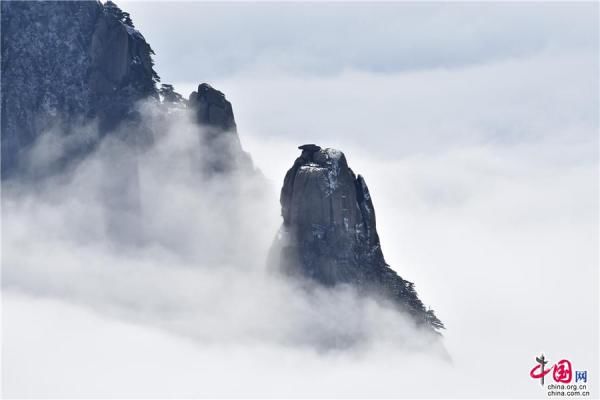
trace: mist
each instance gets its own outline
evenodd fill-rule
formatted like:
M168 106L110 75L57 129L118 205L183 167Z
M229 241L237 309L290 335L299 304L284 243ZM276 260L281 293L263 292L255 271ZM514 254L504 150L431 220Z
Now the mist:
M10 395L51 396L121 396L125 393L147 396L168 396L157 377L148 378L160 386L148 389L134 380L123 386L111 382L98 393L94 385L65 389L62 380L76 374L81 382L96 376L80 366L78 346L93 348L113 357L111 369L124 367L119 360L148 356L124 353L141 350L121 348L121 340L138 341L129 335L147 337L154 352L171 357L161 346L192 346L192 354L208 353L199 359L187 354L179 354L181 365L214 365L229 369L228 352L234 351L233 368L249 363L263 352L271 361L262 367L267 375L278 369L278 358L298 358L300 363L338 362L340 357L360 360L382 346L395 346L403 355L424 354L442 365L450 361L437 335L417 327L411 318L379 300L357 295L351 287L341 285L332 289L292 280L266 268L266 258L281 221L277 192L260 171L245 163L246 154L237 152L233 147L237 136L224 134L225 141L216 144L205 140L207 135L185 111L166 113L155 103L140 104L141 125L127 125L103 139L98 147L73 167L44 180L10 180L3 186L3 264L5 376L5 389ZM28 377L37 383L26 388L12 377L27 375L31 365L17 354L33 344L19 332L44 332L43 341L73 336L75 345L45 344L46 350L34 351L35 357L54 359L58 366L46 372L38 362L32 373L49 376L50 388L33 376ZM29 171L48 168L68 147L71 136L50 128L28 154ZM219 391L199 383L178 388L173 392L183 396L215 395ZM228 157L231 170L216 171L212 168L214 156ZM115 336L105 342L95 330ZM159 369L161 378L179 372ZM82 323L94 333L78 333ZM75 129L90 134L94 125ZM48 355L43 353L61 348L60 354ZM53 331L54 339L47 338L48 328ZM141 146L139 138L146 138L147 144ZM257 385L257 395L266 388Z
M383 303L356 295L350 287L327 289L291 281L266 269L266 258L281 221L276 183L277 171L283 175L294 147L292 142L256 143L246 137L257 167L237 168L227 173L210 173L205 166L211 149L202 143L203 132L182 112L167 116L150 103L139 107L152 139L147 146L132 146L117 133L75 167L38 186L11 181L3 186L3 390L11 396L56 397L342 396L349 397L379 397L484 396L496 378L484 370L490 358L517 383L493 389L495 394L536 393L526 373L535 351L564 351L564 335L576 334L583 343L593 343L594 321L582 305L593 292L595 223L587 217L595 211L593 187L587 185L598 172L589 163L565 169L522 157L532 151L526 145L505 150L477 145L431 156L414 156L398 160L372 159L360 148L347 147L350 165L365 175L372 188L385 257L402 275L415 281L425 302L434 306L449 328L441 341L418 329L410 319ZM31 151L31 164L42 167L67 145L46 146L49 140L60 143L58 132L50 130ZM570 344L568 355L592 367L594 354L587 345ZM554 306L541 310L530 294L541 291L560 294L545 300ZM555 311L559 305L580 328L573 333ZM582 262L571 264L569 288L561 284L561 275L576 253ZM569 217L548 218L560 214L577 199ZM550 160L553 151L568 152L568 148L544 147ZM137 132L125 131L137 137L148 137L148 131ZM539 323L548 330L540 340ZM427 384L434 374L437 386ZM94 126L80 128L89 134Z
M184 95L206 80L225 93L233 105L242 146L253 159L250 167L242 154L230 160L237 167L227 174L210 174L206 166L233 143L224 142L216 153L201 140L203 134L183 113L166 114L151 103L139 105L143 123L133 131L124 125L79 164L41 185L8 180L2 184L2 393L8 397L226 397L532 398L546 395L529 373L539 354L571 360L575 370L588 370L588 391L597 396L599 318L598 279L598 4L425 4L339 5L265 4L257 5L189 3L171 4L132 2L124 5L155 50L161 76ZM420 297L446 325L442 338L433 338L388 304L358 295L349 287L326 289L286 279L266 268L266 259L281 222L279 193L285 173L298 155L297 145L312 143L344 151L350 167L367 181L375 207L378 231L386 261L404 278L414 283ZM29 170L34 175L75 145L71 140L99 136L93 123L66 140L59 128L48 130L31 152Z

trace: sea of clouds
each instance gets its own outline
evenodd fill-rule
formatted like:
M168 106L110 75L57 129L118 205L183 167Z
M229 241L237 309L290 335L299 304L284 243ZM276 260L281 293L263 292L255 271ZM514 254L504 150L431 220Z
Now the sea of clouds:
M551 362L570 358L574 368L598 376L598 47L597 5L407 5L332 5L316 11L300 5L261 5L243 14L234 12L236 5L179 4L175 6L133 3L125 6L156 51L161 74L185 94L207 79L233 102L241 140L260 172L246 171L215 179L201 172L197 163L215 156L198 142L198 135L185 118L161 119L145 108L148 123L161 124L162 137L132 159L130 146L108 141L73 172L43 186L25 187L17 182L2 185L3 393L9 396L62 397L536 397L544 395L541 386L528 375L542 351ZM365 177L373 198L383 251L388 263L404 278L414 282L421 298L446 325L441 349L401 315L376 302L356 297L350 288L327 291L299 286L267 271L264 262L281 220L277 195L286 171L298 154L297 145L312 142L344 151L351 168ZM50 133L31 161L46 162L64 147ZM141 195L133 202L127 188ZM282 32L274 38L269 26Z

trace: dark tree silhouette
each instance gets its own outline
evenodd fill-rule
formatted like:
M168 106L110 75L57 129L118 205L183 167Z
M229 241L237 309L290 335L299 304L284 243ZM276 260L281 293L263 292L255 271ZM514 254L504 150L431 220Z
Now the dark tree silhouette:
M161 88L159 89L159 93L162 99L163 103L180 104L184 102L183 96L175 91L173 85L169 84L161 84Z
M108 14L113 16L119 21L133 28L134 25L129 13L123 11L113 2L109 0L105 4L105 9Z

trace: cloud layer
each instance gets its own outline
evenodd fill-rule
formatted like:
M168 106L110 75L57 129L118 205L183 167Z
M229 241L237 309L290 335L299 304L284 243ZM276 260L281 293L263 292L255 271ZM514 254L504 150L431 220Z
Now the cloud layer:
M436 69L454 69L532 56L545 51L595 50L598 43L597 4L587 3L572 4L556 3L452 4L414 3L335 3L318 5L295 3L220 3L178 2L167 5L160 2L133 2L119 3L132 14L134 21L157 51L157 60L163 78L170 82L225 79L240 74L258 74L268 77L276 73L290 73L302 76L334 76L349 69L370 73L391 73Z
M18 187L3 186L3 389L5 394L66 397L157 396L535 397L544 394L528 374L541 351L552 360L567 358L594 377L598 370L598 43L597 4L416 5L408 4L332 4L317 8L302 4L220 5L201 3L162 4L122 3L154 48L161 76L186 95L201 81L211 81L232 100L242 142L265 177L240 175L224 182L199 176L193 164L207 156L185 122L166 123L168 134L139 158L140 204L106 203L128 180L107 189L117 164L110 144L83 164L69 183L27 192ZM453 361L421 350L428 342L401 317L376 303L357 299L350 290L308 292L264 272L263 262L280 220L277 190L297 154L296 145L310 142L343 149L353 170L364 175L373 197L384 256L402 277L415 282L419 294L447 326L443 345ZM108 229L129 217L118 210L131 207L143 209L143 243L123 245ZM324 351L323 345L344 337L359 338L360 345L346 351Z
M197 346L218 359L204 361L225 366L223 350L232 347L243 366L264 351L271 360L264 369L276 367L278 358L287 356L319 362L319 354L332 352L344 357L357 357L373 346L392 345L405 354L424 352L443 364L448 355L436 336L418 329L412 320L385 304L359 296L348 286L331 290L288 280L266 269L266 257L280 222L275 192L260 173L248 167L217 173L206 167L214 153L244 156L237 152L203 144L203 133L184 112L166 114L151 104L141 105L143 123L140 128L124 127L124 131L107 137L96 151L86 157L75 169L36 184L16 180L5 182L3 194L3 231L4 345L6 350L4 380L6 393L11 396L84 396L165 393L160 379L179 374L179 368L151 370L160 375L149 378L160 386L138 387L138 376L125 385L110 374L101 379L116 379L98 392L95 384L82 384L97 376L96 369L120 369L140 362L137 343L130 349L122 343L143 330L142 339L157 342L151 346L166 357L171 352L163 347ZM50 129L31 152L32 164L43 169L63 147L60 133ZM99 363L80 368L81 348L103 340L96 332L109 332ZM205 396L217 390L189 382L173 392ZM131 137L146 137L151 133L150 147L131 146ZM198 361L178 352L182 365L198 366ZM52 358L57 365L52 371L46 371L45 359ZM58 347L66 335L75 339ZM57 143L48 152L47 142ZM91 352L87 356L95 360L99 357ZM31 359L36 360L32 375ZM67 384L77 378L78 385ZM23 380L33 382L23 387Z

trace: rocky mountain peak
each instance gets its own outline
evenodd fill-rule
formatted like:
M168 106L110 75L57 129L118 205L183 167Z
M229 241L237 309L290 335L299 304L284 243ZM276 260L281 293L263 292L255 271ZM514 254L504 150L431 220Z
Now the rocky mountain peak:
M274 248L279 252L277 259L278 267L288 274L309 279L326 286L332 286L343 283L352 285L362 292L379 294L392 301L408 313L420 324L435 329L444 328L442 324L432 311L426 309L415 291L412 283L401 278L385 262L376 227L375 209L364 177L355 174L348 166L345 155L341 151L312 144L306 144L298 147L302 152L285 176L280 199L282 209L283 223Z
M236 131L237 127L235 121L232 106L221 91L215 89L207 83L203 83L198 86L197 91L192 92L189 97L188 106L194 110L196 114L198 123L205 126L213 128L219 131Z

